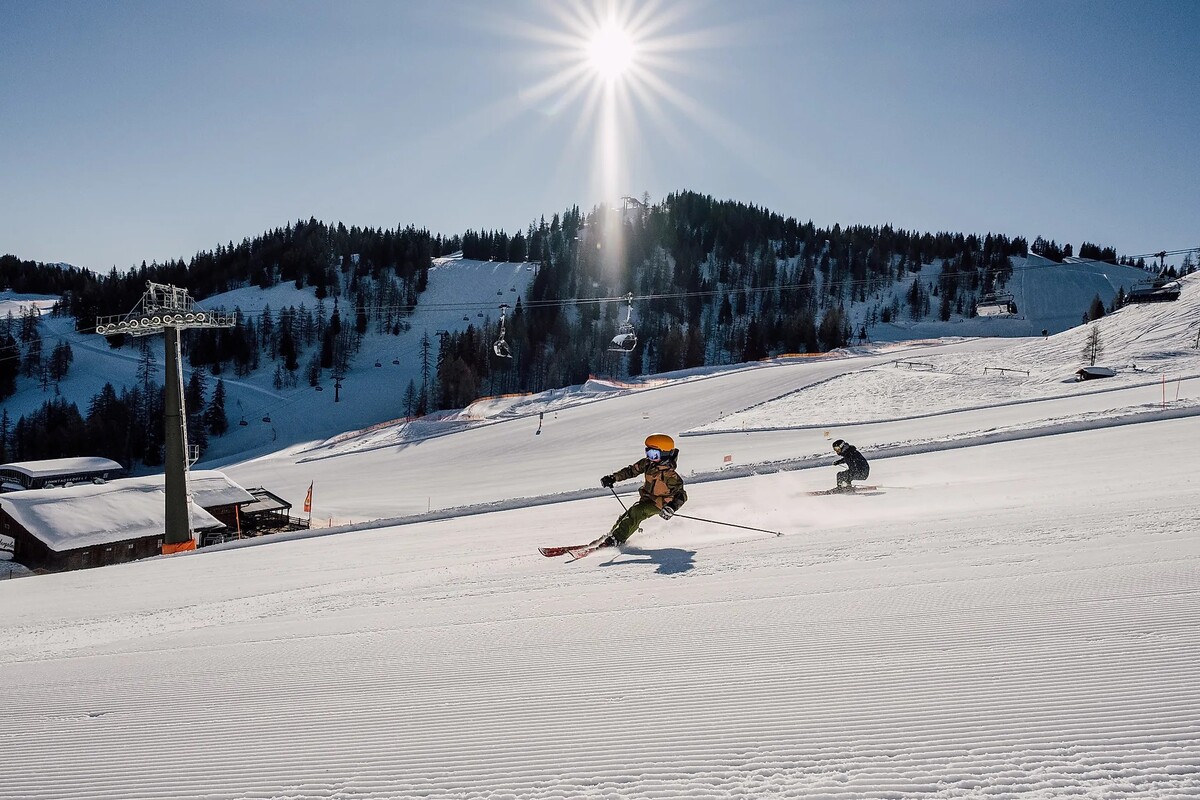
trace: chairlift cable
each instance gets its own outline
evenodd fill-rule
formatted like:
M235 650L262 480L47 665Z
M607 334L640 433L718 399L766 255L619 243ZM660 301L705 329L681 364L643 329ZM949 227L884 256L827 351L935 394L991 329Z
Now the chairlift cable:
M733 296L766 292L783 292L818 288L830 282L830 281L757 287L732 287L708 290L638 295L631 297L637 301L655 301L722 296ZM465 303L448 303L350 306L354 311L411 313L418 309L430 311L449 311L483 310L489 305L477 302ZM579 305L604 304L629 300L629 295L586 298L582 297L547 300L517 300L524 309L560 308ZM1120 258L1131 260L1188 254L1200 252L1200 246L1121 256ZM885 283L881 278L859 278L833 281L838 285L850 289L860 286ZM930 278L939 282L977 275L977 269L967 272L943 272ZM1011 274L1019 272L1043 270L1063 265L1055 262L1049 264L1014 267L1007 271ZM1068 263L1077 265L1102 264L1113 266L1130 266L1101 259L1079 259ZM247 316L261 313L264 308L238 308L236 313ZM75 333L95 334L95 325L76 328ZM0 362L16 359L19 355L0 355ZM224 310L224 306L212 310Z
M830 282L813 282L757 287L732 287L699 291L691 291L637 295L631 298L638 301L671 300L778 291L792 291L818 288ZM470 311L488 308L490 304L477 302L449 302L447 303L364 305L351 305L353 311L410 313L418 309L429 311ZM628 300L628 295L618 296L565 298L544 300L519 300L523 309L540 309L578 305L604 304ZM1200 246L1121 257L1126 259L1157 258L1164 254L1168 256L1200 252ZM837 284L849 288L883 282L881 278L863 278L835 280ZM930 278L939 282L977 275L977 270L965 272L943 272ZM1062 264L1056 263L1011 268L1008 272L1013 273L1048 269ZM1080 259L1068 263L1077 265L1102 264L1117 266L1128 266L1101 259ZM261 313L262 309L239 309L241 314ZM79 328L80 333L94 332L94 328Z

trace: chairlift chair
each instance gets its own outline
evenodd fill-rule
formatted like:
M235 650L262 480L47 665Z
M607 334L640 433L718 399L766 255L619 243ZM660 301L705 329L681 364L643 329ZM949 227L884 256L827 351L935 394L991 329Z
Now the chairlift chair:
M617 334L611 341L608 350L614 352L628 353L635 349L637 344L637 337L631 326L622 325Z
M635 348L638 342L635 329L631 322L632 306L632 293L630 292L626 298L628 303L626 320L619 326L616 334L612 339L607 349L611 352L629 353Z
M500 324L499 335L493 346L493 351L495 355L501 358L512 358L511 349L506 339L506 328L505 319L507 310L509 307L506 303L500 306Z

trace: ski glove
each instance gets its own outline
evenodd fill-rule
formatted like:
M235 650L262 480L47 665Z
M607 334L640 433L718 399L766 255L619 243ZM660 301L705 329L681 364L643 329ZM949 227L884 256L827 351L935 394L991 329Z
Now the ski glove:
M659 513L659 514L663 519L668 520L672 518L676 512L675 509L670 506L664 506Z
M615 483L615 478L611 475L606 475L601 478L601 483L602 487L607 488L612 488Z

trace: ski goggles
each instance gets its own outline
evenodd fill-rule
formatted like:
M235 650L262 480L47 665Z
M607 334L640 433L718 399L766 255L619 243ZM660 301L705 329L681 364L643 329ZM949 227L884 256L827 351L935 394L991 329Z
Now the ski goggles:
M662 457L662 452L659 448L648 447L645 452L646 454L646 458L652 461L659 461Z

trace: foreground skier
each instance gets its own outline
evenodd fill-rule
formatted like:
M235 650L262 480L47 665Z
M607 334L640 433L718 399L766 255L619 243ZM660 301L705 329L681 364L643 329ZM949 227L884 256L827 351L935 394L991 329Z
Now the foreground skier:
M608 533L594 541L591 547L622 546L638 528L642 522L657 514L664 519L670 519L688 499L683 481L676 471L678 452L671 437L664 434L653 434L645 440L645 457L635 463L602 478L601 485L611 489L616 483L644 474L645 480L639 491L640 499L626 510L616 521Z
M676 470L678 452L671 437L664 434L656 434L646 438L646 457L631 465L601 479L601 485L610 489L619 481L644 474L645 480L639 491L640 499L620 516L607 534L587 544L539 547L539 552L546 557L568 555L577 560L601 548L623 545L643 521L656 514L666 519L671 519L688 498L682 481ZM783 536L783 532L696 517L687 517L693 520Z

